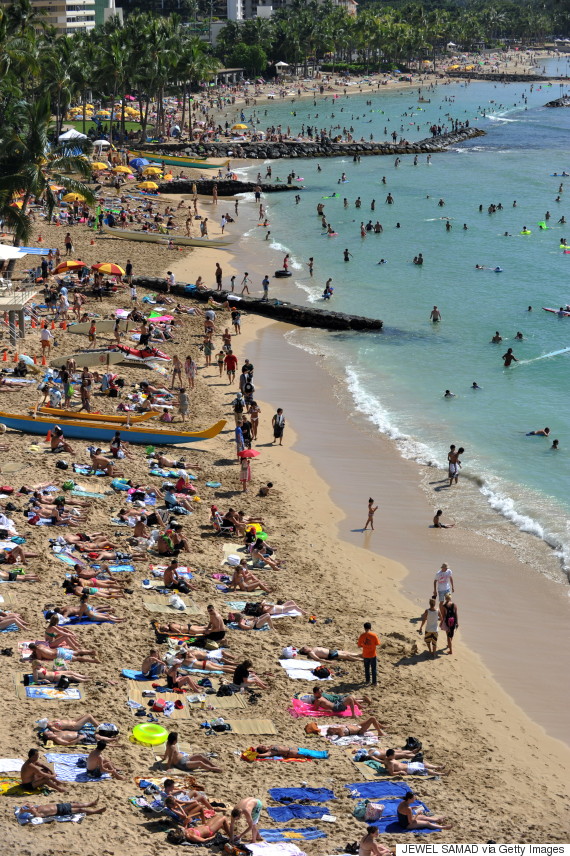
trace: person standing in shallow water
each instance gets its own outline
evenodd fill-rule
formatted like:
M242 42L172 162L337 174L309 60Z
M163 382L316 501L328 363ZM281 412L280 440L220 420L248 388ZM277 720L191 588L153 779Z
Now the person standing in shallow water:
M374 506L374 499L369 497L367 515L367 520L363 528L363 532L367 530L369 523L372 530L374 531L374 513L378 510L378 506Z

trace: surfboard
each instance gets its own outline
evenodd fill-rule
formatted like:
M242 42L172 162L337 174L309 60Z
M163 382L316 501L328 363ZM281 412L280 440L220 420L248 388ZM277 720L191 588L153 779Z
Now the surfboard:
M561 314L563 316L570 316L570 311L562 311L562 313L559 312L561 311L553 308L543 307L542 307L544 311L545 311L556 314Z
M105 368L108 366L117 364L124 361L124 355L120 352L104 350L97 350L95 351L88 351L62 356L58 356L50 361L50 366L57 368L63 368L69 359L75 360L77 367L81 368L86 367L100 367Z
M94 319L97 333L113 332L115 327L115 319ZM70 324L66 330L71 333L88 335L91 325L91 321L74 324ZM120 320L119 328L123 333L133 329L138 325L134 322L125 320Z

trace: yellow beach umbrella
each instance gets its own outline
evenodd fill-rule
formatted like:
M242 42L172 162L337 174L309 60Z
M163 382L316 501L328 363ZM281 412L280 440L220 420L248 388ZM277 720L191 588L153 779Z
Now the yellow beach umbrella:
M169 174L164 175L164 180L167 181L171 181L173 180L173 176L171 173L167 173Z
M98 264L92 265L92 269L97 270L101 273L110 275L121 276L125 275L125 270L120 266L116 264L112 263L96 263Z
M145 181L138 184L138 187L142 189L149 190L156 190L158 189L158 185L154 182L150 181Z
M71 192L66 194L63 198L64 201L69 202L76 202L85 201L85 197L79 193Z
M95 162L91 164L92 169L97 171L101 170L105 170L109 168L108 165L101 162Z
M143 171L143 175L160 175L162 170L158 167L148 166L150 167L146 167Z
M248 125L241 123L239 123L232 126L232 130L247 130L248 126Z
M120 165L113 169L113 172L118 173L131 173L132 171L128 166Z

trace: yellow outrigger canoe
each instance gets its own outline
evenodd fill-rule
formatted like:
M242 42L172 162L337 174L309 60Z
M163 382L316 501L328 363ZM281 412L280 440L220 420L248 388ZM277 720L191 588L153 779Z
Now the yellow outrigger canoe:
M128 157L129 161L136 158L143 158L152 162L161 163L170 166L183 167L196 169L220 169L229 165L231 159L224 159L220 162L215 164L209 163L206 158L201 158L197 156L190 157L186 156L164 155L157 152L139 151L134 151L128 150Z

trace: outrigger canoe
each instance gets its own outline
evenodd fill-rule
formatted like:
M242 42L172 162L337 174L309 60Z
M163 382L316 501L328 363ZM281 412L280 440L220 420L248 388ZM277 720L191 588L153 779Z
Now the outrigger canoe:
M203 431L178 432L167 430L162 431L146 429L142 427L112 424L106 425L77 419L65 421L64 433L67 438L73 438L98 441L106 443L111 441L118 429L122 438L129 443L158 446L175 445L195 442L210 439L216 436L222 431L226 424L226 420L221 420ZM48 430L53 429L55 423L53 418L39 416L37 417L13 414L0 411L0 422L9 428L31 434L46 435Z
M235 238L194 238L172 233L170 234L163 233L126 230L113 227L103 224L103 231L106 235L133 241L146 242L168 245L171 240L174 245L223 249L227 247L235 242Z
M155 410L142 413L130 412L125 412L118 414L106 414L71 411L47 406L40 406L38 409L38 414L48 416L55 420L66 419L74 419L87 422L97 422L110 423L119 425L136 424L146 421L156 416L160 415L160 411ZM33 414L35 411L29 411Z
M129 161L136 158L143 158L153 162L160 163L170 166L183 167L196 169L218 169L229 166L230 160L225 158L220 162L215 164L209 163L205 157L191 156L162 155L157 152L139 151L134 151L128 150L128 157Z

